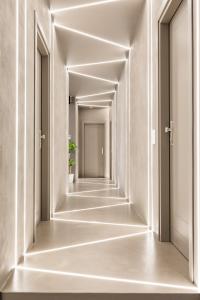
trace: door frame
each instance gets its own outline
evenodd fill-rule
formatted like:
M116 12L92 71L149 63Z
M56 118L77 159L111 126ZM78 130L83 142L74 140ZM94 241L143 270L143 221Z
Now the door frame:
M36 193L35 188L36 190L36 174L35 170L36 156L36 124L35 120L36 114L36 108L37 86L37 52L39 48L42 58L42 98L41 109L43 134L45 134L45 141L42 149L41 176L42 180L41 185L41 220L46 221L50 220L50 52L47 41L40 24L38 18L36 11L34 13L34 22L35 26L34 35L34 163L33 192L34 196L33 207L33 242L36 238L36 199L35 197Z
M106 134L105 136L106 128L106 122L82 122L82 152L81 156L82 160L82 170L84 178L86 178L85 175L85 125L103 125L104 127L104 147L105 149L106 147ZM106 159L106 155L104 155L104 175L103 179L105 176L105 169ZM104 148L104 154L105 152L106 154L105 150Z
M170 242L170 154L169 137L165 132L165 127L169 126L170 116L170 49L169 45L170 41L170 36L169 32L171 20L181 4L183 0L168 0L159 15L158 24L158 49L159 53L158 58L158 161L159 183L159 240L163 242ZM190 84L192 99L192 107L193 113L192 118L193 144L192 146L193 162L192 168L193 172L193 197L189 209L189 274L192 281L194 280L194 205L194 111L193 88L193 0L188 0L191 12L190 16L189 25L191 29L191 41L190 58L192 67L190 71L191 73L189 77L191 80Z

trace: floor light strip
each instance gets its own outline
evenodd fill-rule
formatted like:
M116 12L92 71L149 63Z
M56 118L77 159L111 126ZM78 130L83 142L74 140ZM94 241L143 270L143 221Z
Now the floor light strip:
M76 99L82 99L92 97L106 95L113 94L117 91L113 90L110 90L112 91L103 92L101 93L91 94L79 96L76 97Z
M145 231L143 232L135 233L131 234L123 235L105 239L88 242L71 245L61 247L50 249L39 251L31 252L26 254L27 257L30 256L38 255L55 252L60 251L77 248L88 246L105 243L115 241L129 238L143 235L149 233L149 231Z
M94 190L88 190L73 192L67 194L70 195L79 195L83 193L90 193L95 192L110 191L114 190L118 191L117 190L119 191L119 188L115 187L111 187L111 188L98 189Z
M84 104L88 104L89 105L91 103L111 103L114 101L112 100L83 100L76 103L79 105Z
M80 212L85 211L98 210L108 208L116 207L121 206L125 206L130 204L128 203L121 203L117 204L109 205L101 206L93 207L78 209L63 211L59 211L54 213L54 215L59 215L69 213Z
M123 197L109 196L97 196L89 195L85 195L75 194L77 195L72 194L68 194L69 197L76 197L85 198L100 199L105 199L103 200L107 199L111 199L122 200L128 200L128 198L127 197Z
M15 127L16 125L15 138L16 145L15 158L15 267L18 263L18 158L19 148L18 150L19 144L19 135L18 137L19 129L19 85L18 87L19 79L19 0L16 0L16 67L16 83L15 81L16 89L16 122Z
M70 69L83 67L87 67L100 65L111 64L115 64L123 62L125 62L128 60L125 58L121 59L119 59L104 61L89 63L84 64L70 65L66 66L66 68Z
M78 104L79 107L83 107L94 108L109 108L110 110L111 106L107 105L108 106L103 105L105 106L101 105L97 105L87 104L89 105L83 104Z
M177 285L166 283L158 282L146 281L130 279L125 278L111 277L107 276L95 275L79 273L60 271L45 269L27 267L19 266L17 268L18 270L44 273L44 274L48 274L66 276L90 279L107 281L123 283L135 284L145 286L152 286L156 287L178 289L192 291L196 291L199 290L195 287L181 285Z
M71 70L67 71L70 73L68 74L71 74L79 76L88 78L101 81L117 85L119 84L119 82L110 80L100 77L90 75L78 72L70 71Z
M95 225L101 225L116 226L123 227L140 228L148 228L148 225L136 224L119 223L104 222L98 221L89 221L74 219L67 219L55 218L55 217L51 219L54 221L64 222L73 223L79 223Z
M69 11L79 9L86 8L94 6L97 6L119 1L120 0L102 0L104 1L93 2L80 5L71 6L62 8L55 9L51 10L51 14L56 14Z
M113 46L121 48L125 50L129 50L130 48L130 47L114 42L97 36L87 33L80 31L70 27L64 26L60 24L56 23L54 23L54 26L57 28L74 33L82 36L96 40Z

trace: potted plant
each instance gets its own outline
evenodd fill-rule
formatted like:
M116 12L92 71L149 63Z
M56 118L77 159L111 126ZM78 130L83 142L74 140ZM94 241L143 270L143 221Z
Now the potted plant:
M70 140L69 143L68 147L69 155L68 165L69 169L69 183L73 183L74 181L74 175L72 171L72 167L75 165L75 161L71 156L72 153L74 153L77 147L77 146L74 142Z

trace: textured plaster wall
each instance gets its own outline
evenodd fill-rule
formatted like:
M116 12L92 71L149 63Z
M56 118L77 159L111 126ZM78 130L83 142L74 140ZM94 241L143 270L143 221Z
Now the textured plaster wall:
M60 201L62 201L67 191L67 170L68 136L68 122L67 118L68 114L68 101L69 97L68 90L68 78L65 67L65 62L60 50L60 45L55 32L54 37L54 87L53 100L53 118L54 128L52 145L53 149L53 184L54 188L53 193L53 203L55 210Z
M130 74L131 81L130 96L131 94L130 105L130 113L132 117L130 125L130 147L131 151L130 160L130 199L134 204L139 215L147 222L148 192L148 74L147 70L148 62L147 60L148 56L147 29L147 3L146 3L143 10L137 29L134 40L133 50L131 57L131 76Z
M24 251L32 244L33 240L34 192L34 74L34 47L35 13L51 54L51 62L53 61L51 47L51 19L48 0L10 0L8 1L0 1L0 112L0 288L3 283L10 272L19 258L23 256ZM55 72L56 77L55 89L59 89L51 99L51 114L51 124L52 128L51 141L56 143L54 151L51 143L51 166L52 168L54 160L55 169L51 181L51 189L55 192L51 196L54 200L55 205L65 193L66 183L65 155L66 151L66 109L65 111L67 93L66 88L67 85L63 61L59 51L57 51L57 43L55 40ZM19 21L16 25L16 5L18 5L19 11ZM15 217L15 212L17 202L17 220ZM24 203L26 203L26 209L24 212ZM16 58L16 52L18 48L18 55ZM25 7L27 10L25 19ZM17 239L15 239L15 233L17 233ZM27 55L25 58L25 48ZM27 19L27 28L25 21ZM16 32L18 32L18 40L17 37ZM25 32L27 33L25 40ZM59 138L63 135L63 139Z
M128 118L127 113L127 79L128 81L126 70L127 72L127 66L125 66L123 70L117 92L116 107L116 117L117 115L116 121L117 119L116 126L116 164L117 182L119 186L122 193L125 194L127 193L126 186L128 178L127 177L127 163L126 165L127 159L127 122Z

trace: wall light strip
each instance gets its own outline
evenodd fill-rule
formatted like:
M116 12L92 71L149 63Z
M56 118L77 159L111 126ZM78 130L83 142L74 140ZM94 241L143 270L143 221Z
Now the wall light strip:
M100 77L90 75L78 72L70 71L69 69L69 74L73 74L79 76L88 78L101 81L117 85L120 83L118 81L114 81L110 80Z
M64 12L78 9L87 8L89 7L101 5L119 1L120 0L102 0L104 1L93 2L80 5L78 5L67 7L62 8L54 9L51 10L51 14L55 14Z
M123 227L140 228L148 228L148 225L136 224L119 223L104 222L98 221L88 221L76 219L67 219L55 218L55 217L51 219L54 221L64 222L75 223L80 223L94 225L99 225L118 226Z
M97 36L87 33L77 30L76 29L61 25L62 24L54 23L54 26L57 28L67 31L77 34L81 35L82 36L96 40L110 45L121 48L125 50L129 50L130 48L130 47L114 42Z
M128 60L125 58L121 59L119 59L113 60L103 61L90 63L82 64L72 65L68 65L65 67L69 69L83 67L95 66L100 65L111 64L115 64L123 62L125 62Z
M199 103L200 95L200 42L200 5L199 1L196 1L196 14L195 18L196 20L195 24L196 30L196 45L195 49L196 53L195 57L196 59L195 67L196 71L196 121L196 159L196 198L195 202L196 206L195 208L196 226L197 251L196 259L195 264L197 266L197 270L195 270L197 274L197 278L195 278L196 284L197 282L198 287L200 287L200 201L200 148L200 101Z
M115 277L104 276L87 274L81 273L75 273L71 272L59 271L47 269L34 268L30 267L18 266L17 269L20 270L29 271L38 273L38 272L42 273L47 274L57 275L74 277L100 280L107 281L125 283L135 284L145 286L151 286L164 288L168 288L184 290L191 291L198 291L198 289L197 288L193 286L179 285L172 284L159 282L155 282L138 280L130 279Z
M95 210L99 210L107 208L111 208L121 206L125 206L130 204L128 203L120 203L118 204L109 205L103 206L92 207L86 208L78 209L63 211L55 212L54 215L59 215L64 214L77 212L88 211Z
M143 235L149 233L149 231L145 230L147 231L142 232L129 234L125 235L118 236L94 241L82 243L71 245L55 248L39 251L35 251L27 253L26 256L31 256L38 255L42 254L55 252L60 251L77 248L88 246L105 243L119 240L124 239L130 238Z
M24 234L24 254L26 251L26 225L27 227L26 220L26 183L27 185L26 177L27 173L26 171L27 155L26 151L27 135L27 100L26 96L27 90L27 83L26 79L27 75L27 63L26 65L27 59L27 0L24 0L24 79L25 77L24 86L24 222L23 227L24 225L24 231L23 236Z
M19 129L19 85L18 87L19 79L19 0L16 0L16 67L16 80L15 84L16 92L16 114L15 119L16 117L15 123L16 121L15 127L16 125L15 134L16 149L15 152L15 266L17 266L18 262L18 168L19 140L19 135L18 137Z
M77 95L76 99L82 99L92 97L106 95L113 94L117 92L114 90L109 91L100 93L86 95L78 96Z

